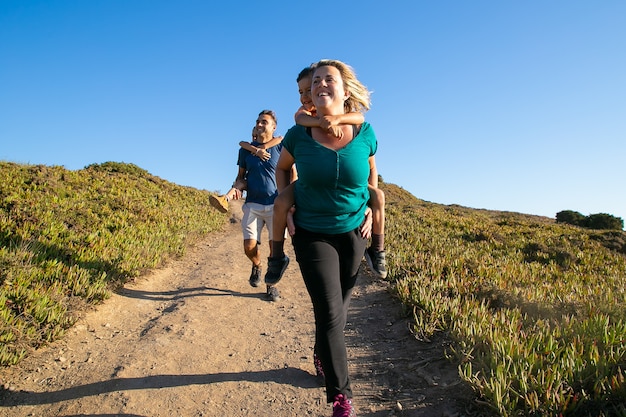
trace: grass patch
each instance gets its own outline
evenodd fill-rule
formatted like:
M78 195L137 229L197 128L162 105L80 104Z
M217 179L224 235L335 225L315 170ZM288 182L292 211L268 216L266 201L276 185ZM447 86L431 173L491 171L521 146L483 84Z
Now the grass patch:
M626 415L626 260L620 243L624 241L624 232L602 232L564 225L543 217L432 204L413 198L396 186L383 184L387 197L387 240L389 280L393 282L397 294L415 318L414 330L417 337L426 339L439 331L446 331L456 342L451 352L459 363L460 374L498 414L505 416L529 415L536 416L592 416Z
M389 281L413 318L416 338L427 339L437 332L446 332L455 341L448 354L459 364L459 372L494 412L504 416L626 416L626 234L622 231L600 231L562 224L544 217L442 205L421 201L395 185L381 183L387 202L386 238ZM174 256L180 256L197 237L221 229L227 218L208 207L208 192L171 184L131 164L106 163L71 172L61 167L31 166L0 162L0 365L14 365L32 349L60 337L86 305L102 301L115 287Z
M62 167L34 166L0 162L0 365L14 365L31 350L60 337L75 321L79 312L87 305L106 299L112 290L148 269L160 266L168 258L182 255L188 245L201 236L221 228L227 219L208 206L208 192L169 183L132 164L114 163L95 164L78 171L69 171Z

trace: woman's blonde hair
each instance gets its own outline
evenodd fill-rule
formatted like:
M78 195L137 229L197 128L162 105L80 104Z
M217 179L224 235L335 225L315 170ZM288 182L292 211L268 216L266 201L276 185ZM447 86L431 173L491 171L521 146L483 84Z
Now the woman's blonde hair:
M318 68L325 66L332 66L338 69L343 80L344 86L350 95L344 103L344 109L346 113L355 112L360 112L364 113L371 108L371 100L370 98L371 92L357 79L356 74L352 67L338 60L323 59L312 65L313 73Z

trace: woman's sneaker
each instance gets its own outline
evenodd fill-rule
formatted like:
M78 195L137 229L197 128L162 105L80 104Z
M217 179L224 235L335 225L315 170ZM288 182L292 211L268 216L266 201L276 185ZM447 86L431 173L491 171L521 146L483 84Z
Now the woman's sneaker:
M321 386L325 386L325 375L323 370L321 361L316 353L314 353L313 358L314 365L316 372L316 377L318 381L318 382Z
M352 405L351 399L346 398L343 394L339 394L334 398L333 405L333 412L332 417L356 417L356 413Z

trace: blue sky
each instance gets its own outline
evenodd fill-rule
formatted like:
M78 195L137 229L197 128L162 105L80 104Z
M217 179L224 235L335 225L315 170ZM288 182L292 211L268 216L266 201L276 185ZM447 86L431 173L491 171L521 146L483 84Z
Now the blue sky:
M258 112L267 108L277 111L279 135L291 127L298 102L296 75L305 66L322 58L339 59L351 65L372 92L373 108L365 115L379 137L378 170L384 181L397 184L419 198L433 202L554 217L561 210L575 210L584 214L607 213L626 219L626 162L626 1L553 0L549 1L425 1L241 2L134 0L0 0L0 160L31 164L60 165L72 170L107 161L131 162L168 181L211 191L226 192L235 176L238 141L248 139Z

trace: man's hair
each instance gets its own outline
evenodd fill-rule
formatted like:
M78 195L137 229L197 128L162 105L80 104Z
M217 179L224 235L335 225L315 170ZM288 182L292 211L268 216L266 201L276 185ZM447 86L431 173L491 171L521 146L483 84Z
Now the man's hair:
M277 126L277 118L275 112L271 110L262 110L259 114L259 116L264 115L269 115L274 121Z

